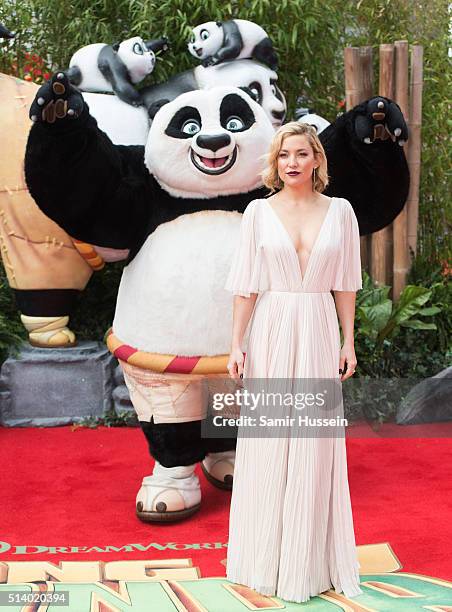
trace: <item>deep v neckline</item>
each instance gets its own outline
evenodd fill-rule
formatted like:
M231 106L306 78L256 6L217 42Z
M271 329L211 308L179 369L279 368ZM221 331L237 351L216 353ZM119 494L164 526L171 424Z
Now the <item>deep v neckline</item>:
M301 279L301 283L304 283L304 280L307 276L309 269L311 260L314 254L317 245L331 211L335 197L333 196L331 200L326 213L324 217L320 228L314 242L309 256L304 275L302 274L301 265L296 248L291 237L284 224L277 213L268 201L268 199L264 198L266 204L273 214L281 227L285 235L297 262L299 275Z

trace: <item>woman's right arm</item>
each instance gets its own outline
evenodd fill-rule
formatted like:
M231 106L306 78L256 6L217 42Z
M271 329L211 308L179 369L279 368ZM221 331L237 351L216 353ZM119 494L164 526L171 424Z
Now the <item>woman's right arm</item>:
M243 374L244 357L241 347L244 335L253 311L258 293L251 293L249 297L245 297L238 295L234 295L233 306L233 324L231 350L228 363L228 370L231 378L238 380Z

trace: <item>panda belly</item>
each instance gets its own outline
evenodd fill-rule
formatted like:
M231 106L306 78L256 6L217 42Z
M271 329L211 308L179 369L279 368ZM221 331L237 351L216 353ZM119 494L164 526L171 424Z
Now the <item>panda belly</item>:
M235 212L211 211L184 215L160 226L148 238L132 262L124 269L119 290L113 328L115 334L121 342L143 351L185 356L210 356L229 353L230 349L232 326L232 295L224 287L238 241L242 214Z

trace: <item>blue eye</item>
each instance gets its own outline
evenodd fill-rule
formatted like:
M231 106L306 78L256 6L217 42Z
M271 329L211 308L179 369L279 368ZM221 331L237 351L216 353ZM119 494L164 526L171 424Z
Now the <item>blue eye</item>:
M239 118L235 116L232 116L227 119L226 125L226 129L233 132L235 131L239 131L243 129L244 125L243 121Z
M200 131L201 127L197 121L192 119L185 121L183 125L182 126L182 132L191 136L196 134Z
M133 45L133 51L134 53L139 55L143 55L143 49L141 45L137 42Z

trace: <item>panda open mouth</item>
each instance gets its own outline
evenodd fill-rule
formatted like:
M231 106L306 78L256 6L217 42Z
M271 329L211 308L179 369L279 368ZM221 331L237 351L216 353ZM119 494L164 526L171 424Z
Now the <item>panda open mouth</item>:
M214 175L218 175L227 171L232 167L236 160L237 154L237 148L236 146L230 155L225 157L211 158L200 156L191 149L191 160L195 167L205 174Z

